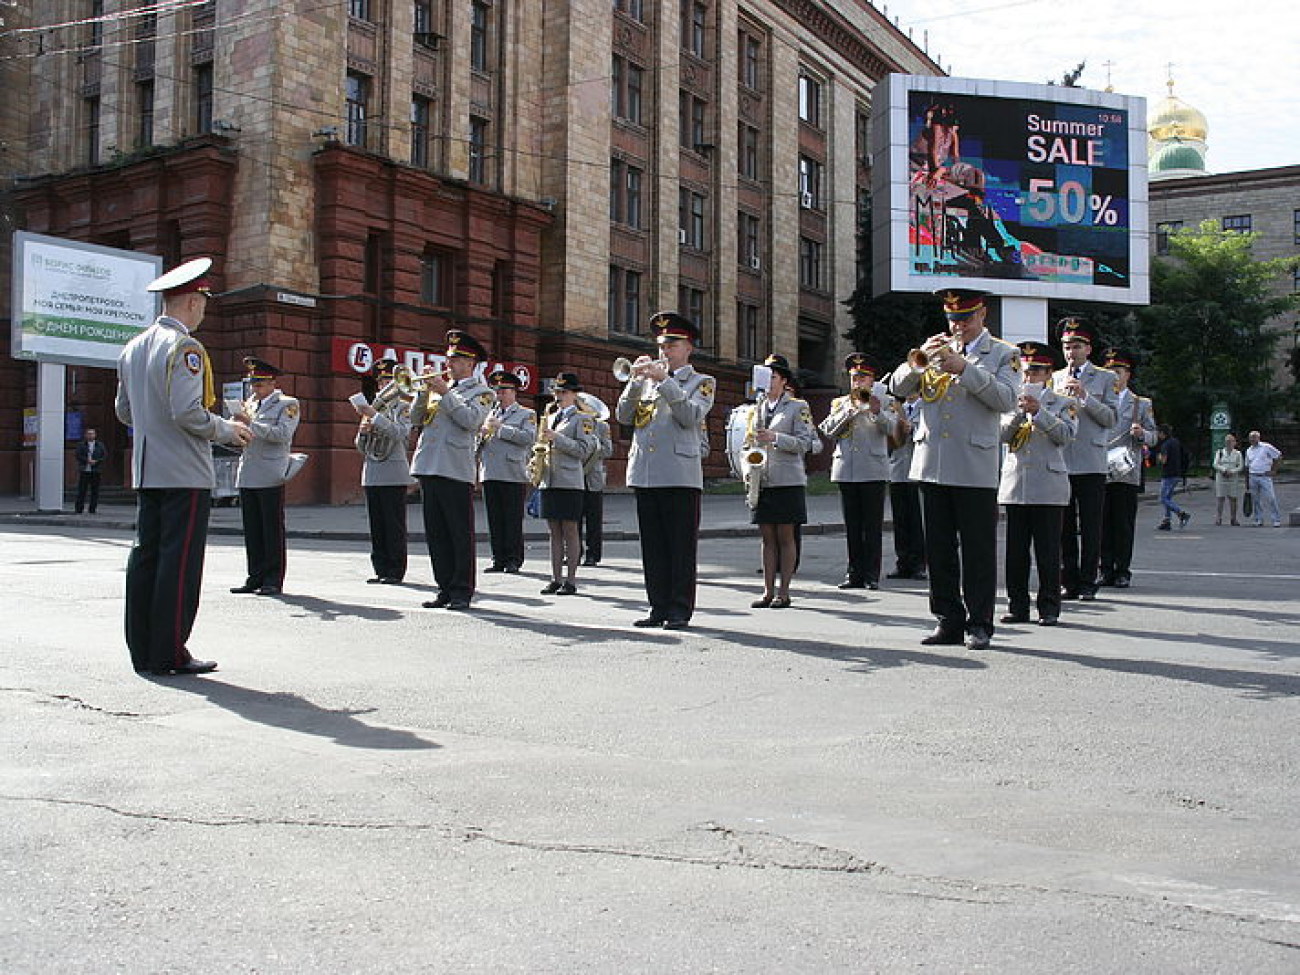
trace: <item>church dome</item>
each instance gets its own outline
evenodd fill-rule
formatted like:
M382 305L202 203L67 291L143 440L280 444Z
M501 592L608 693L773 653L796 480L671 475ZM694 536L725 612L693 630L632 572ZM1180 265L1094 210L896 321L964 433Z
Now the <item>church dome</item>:
M1160 142L1171 140L1196 140L1205 142L1208 132L1208 126L1206 118L1200 111L1173 95L1173 80L1168 81L1169 95L1157 105L1149 116L1148 132L1153 140Z
M1193 171L1197 173L1205 173L1205 160L1201 151L1189 144L1171 143L1159 148L1150 159L1149 168L1153 178L1159 174L1177 171Z

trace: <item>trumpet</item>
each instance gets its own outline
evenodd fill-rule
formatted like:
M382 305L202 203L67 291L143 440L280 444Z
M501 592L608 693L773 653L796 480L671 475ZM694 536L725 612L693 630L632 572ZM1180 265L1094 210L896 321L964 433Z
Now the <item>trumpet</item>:
M921 397L924 402L931 403L942 399L953 379L953 374L939 369L935 361L950 355L960 355L964 349L958 339L945 333L940 333L930 337L919 349L912 349L908 354L907 360L914 373L921 373Z
M446 381L450 378L449 373L444 368L430 370L423 373L415 374L407 367L399 365L394 368L391 385L396 387L398 393L405 396L412 396L427 391L429 381L436 378ZM439 394L430 394L439 398Z
M617 381L626 383L634 378L645 378L646 371L651 365L662 364L667 368L667 359L662 354L654 360L644 356L634 362L625 357L618 357L612 365L612 374Z

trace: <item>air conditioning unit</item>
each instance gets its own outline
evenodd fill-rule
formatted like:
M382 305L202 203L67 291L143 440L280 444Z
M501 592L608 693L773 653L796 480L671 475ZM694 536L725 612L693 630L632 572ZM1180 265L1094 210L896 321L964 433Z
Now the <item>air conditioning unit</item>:
M678 239L679 245L683 245L687 244L687 232L684 228L679 228L678 235Z
M812 192L804 191L801 195L801 207L807 209L812 209L813 207L814 198Z
M756 255L751 255L748 260L749 268L756 271L761 269L761 259Z

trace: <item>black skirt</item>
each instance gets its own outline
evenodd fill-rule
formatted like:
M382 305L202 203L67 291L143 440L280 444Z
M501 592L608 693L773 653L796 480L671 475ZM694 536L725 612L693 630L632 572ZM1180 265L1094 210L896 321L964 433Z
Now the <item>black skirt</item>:
M806 488L800 484L796 486L763 488L760 493L757 507L752 511L751 524L803 524L807 523Z
M562 521L579 521L582 515L584 491L577 489L546 488L541 491L541 515L543 519Z

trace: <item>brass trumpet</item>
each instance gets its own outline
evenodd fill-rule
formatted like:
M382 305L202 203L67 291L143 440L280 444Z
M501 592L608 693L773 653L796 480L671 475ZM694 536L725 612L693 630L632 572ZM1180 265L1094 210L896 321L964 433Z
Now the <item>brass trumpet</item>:
M447 382L450 378L449 373L445 369L435 369L419 374L413 374L410 369L401 365L394 367L392 383L403 396L413 396L427 390L429 380L439 378Z
M941 333L930 337L919 349L913 349L909 352L907 360L914 372L921 374L920 390L922 401L929 403L935 402L944 396L953 379L952 373L941 371L935 364L939 351L944 350L950 354L960 355L963 350L959 340L945 333Z
M645 371L648 366L657 363L667 363L666 357L661 355L657 358L650 360L638 366L631 360L625 357L618 357L612 365L612 374L617 381L625 383L634 378L644 378Z

